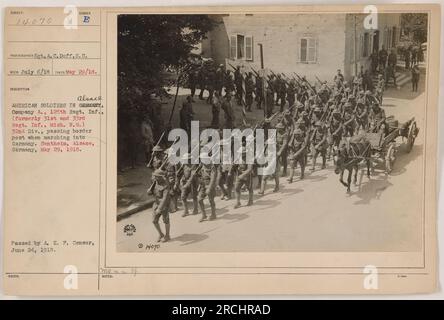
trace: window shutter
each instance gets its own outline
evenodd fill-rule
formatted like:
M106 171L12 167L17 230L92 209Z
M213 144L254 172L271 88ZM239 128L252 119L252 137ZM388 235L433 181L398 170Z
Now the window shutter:
M319 57L319 40L320 39L316 38L315 45L315 61L313 61L317 63L319 60L318 61Z
M315 38L308 38L308 48L307 61L310 62L315 62L316 56L316 42Z
M253 37L251 36L246 36L245 39L245 54L246 60L252 61L253 59Z
M236 59L237 57L237 35L231 35L230 40L230 58L232 59Z

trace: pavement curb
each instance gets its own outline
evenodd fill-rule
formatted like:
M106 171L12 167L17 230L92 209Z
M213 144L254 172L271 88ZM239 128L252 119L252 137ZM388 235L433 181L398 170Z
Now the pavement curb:
M133 208L117 214L117 221L127 218L132 215L146 209L151 208L154 202L154 199L150 199L141 203L137 206Z

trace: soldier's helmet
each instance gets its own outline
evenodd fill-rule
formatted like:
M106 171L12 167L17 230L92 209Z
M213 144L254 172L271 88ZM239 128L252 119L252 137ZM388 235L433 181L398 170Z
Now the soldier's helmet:
M188 160L191 158L191 154L190 153L186 153L181 156L181 160L187 161Z
M357 105L360 106L364 106L365 105L365 101L363 99L359 99L357 102Z
M341 103L346 103L347 102L346 98L342 98L341 101Z
M314 105L314 112L321 112L322 110L319 105Z
M165 171L164 171L160 169L156 169L153 173L153 176L156 177L165 177Z
M316 127L322 127L323 125L322 121L317 121L315 124Z
M344 104L344 108L346 109L350 109L352 107L351 103L347 102Z
M276 129L284 129L285 127L283 123L282 122L279 122L278 124L277 122Z
M382 79L383 75L381 74L379 74L378 77L380 79Z
M355 99L355 95L351 94L352 95L349 95L348 99L350 100L354 100Z
M345 92L350 92L351 91L350 88L346 87L348 88L345 88Z
M153 152L160 152L164 151L163 148L157 145L153 147Z
M297 129L294 131L294 135L297 137L299 137L303 135L303 131L301 129Z

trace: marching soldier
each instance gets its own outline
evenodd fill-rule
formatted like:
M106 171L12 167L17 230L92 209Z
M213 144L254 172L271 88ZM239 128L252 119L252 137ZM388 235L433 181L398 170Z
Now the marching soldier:
M350 137L354 135L355 129L355 117L353 113L352 105L348 102L347 101L344 105L343 123L344 135Z
M223 163L218 167L217 184L222 192L221 200L228 200L232 198L233 180L233 174L234 168L233 164L229 163ZM231 138L228 140L220 140L219 144L220 144L221 148L231 148Z
M252 72L249 72L245 80L245 84L246 98L245 96L246 102L246 109L247 111L251 111L251 106L253 102L253 92L255 88L255 84L254 84Z
M297 165L298 163L301 171L300 176L300 180L304 179L305 165L306 158L305 157L306 141L304 135L304 133L300 128L295 129L289 142L290 158L289 156L290 162L290 175L287 182L292 183L293 179Z
M153 174L154 179L153 186L148 192L153 194L155 200L153 206L153 218L152 222L159 235L157 242L166 242L170 240L170 231L169 208L171 199L170 194L170 186L166 178L165 172L159 169L156 169ZM165 226L165 235L162 231L160 227L159 222L161 216Z
M216 71L212 68L210 69L209 69L206 75L206 86L208 90L209 94L209 95L206 101L208 103L206 104L211 104L212 102L213 95L217 84L216 83L216 76L217 78Z
M237 104L240 105L241 105L242 99L242 87L243 77L239 66L238 65L234 73L234 82L236 89L236 96Z
M267 87L266 94L266 98L267 118L272 116L271 115L273 114L274 106L274 93L271 85L268 85Z
M257 78L256 76L255 89L255 95L256 105L257 109L262 109L262 104L264 99L263 95L263 78L259 76Z
M241 200L241 193L242 187L246 187L248 191L249 196L247 206L253 205L253 164L246 164L246 159L242 159L242 163L237 165L237 173L236 177L235 186L236 200L235 209L241 206L240 198ZM246 147L242 147L239 151L242 155L243 158L245 158L246 151Z
M316 160L318 155L320 154L322 158L322 165L321 169L325 169L326 165L326 161L327 143L327 137L323 123L319 120L315 125L316 127L313 133L312 144L312 159L313 163L312 166L311 171L315 171Z
M182 176L180 180L180 195L184 208L184 212L182 216L183 217L189 216L189 209L187 200L189 195L191 194L193 202L193 215L197 215L198 213L197 188L198 189L197 179L192 173L196 166L187 162L191 159L191 156L188 152L181 157L184 162L182 165Z
M209 219L212 220L216 219L216 208L214 199L216 194L216 187L217 171L214 165L210 163L211 159L207 154L201 154L200 158L203 163L198 173L198 202L202 213L202 217L198 222L202 222L206 220L207 216L205 208L204 199L208 197L211 209L211 214Z
M166 158L166 166L165 164L166 170L166 178L170 187L171 205L170 212L173 213L177 211L178 209L178 198L180 194L180 191L178 175L178 164L174 164L168 161L170 154L170 149L166 149L168 150L165 150Z

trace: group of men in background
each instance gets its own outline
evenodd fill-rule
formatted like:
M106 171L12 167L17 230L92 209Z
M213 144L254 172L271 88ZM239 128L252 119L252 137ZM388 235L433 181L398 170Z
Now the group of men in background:
M170 241L170 229L169 214L178 210L179 199L183 205L183 217L201 213L200 222L217 219L215 197L219 194L223 200L235 199L235 208L241 207L241 192L248 193L247 207L253 204L254 187L259 188L258 195L264 195L268 181L274 184L273 192L279 192L280 176L287 176L288 183L293 183L299 167L299 179L304 179L306 167L311 160L311 171L316 170L317 160L321 156L321 169L326 168L327 161L334 155L342 139L356 134L361 131L383 132L385 127L385 111L380 107L385 87L385 78L380 74L376 86L365 79L367 72L362 70L352 81L347 82L339 69L332 80L332 85L320 80L315 84L296 74L290 75L273 73L266 75L261 75L253 69L243 73L239 67L231 71L225 69L223 65L207 67L191 70L188 77L191 93L183 104L180 113L182 128L189 132L194 113L192 105L197 89L201 89L197 97L210 103L213 116L211 127L217 129L248 128L245 113L251 111L254 100L257 109L264 109L264 120L252 125L253 132L257 129L276 129L276 136L265 139L274 139L276 146L276 169L271 175L257 175L258 169L262 166L257 163L227 164L191 164L186 162L191 158L192 149L208 143L208 141L195 142L190 148L190 152L182 156L184 164L173 164L168 161L169 149L158 145L154 147L149 165L153 170L153 183L149 190L155 197L155 203L153 209L153 223L159 235L159 241ZM247 150L247 140L240 150L234 150L234 154L245 157ZM235 102L242 111L241 119L235 119ZM219 143L225 147L233 148L232 141L223 141ZM165 233L161 230L159 222L161 216L165 225ZM222 109L225 115L225 122L221 124L219 118ZM210 209L208 215L205 200L209 201ZM190 210L188 200L191 196L192 202L192 210ZM202 154L201 159L209 155ZM208 95L204 94L207 89Z

